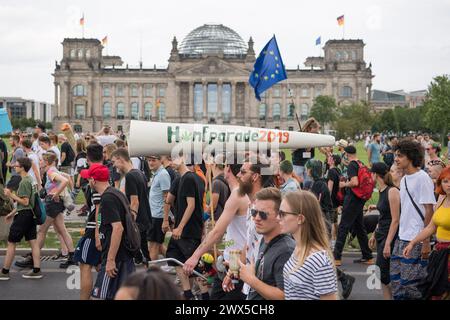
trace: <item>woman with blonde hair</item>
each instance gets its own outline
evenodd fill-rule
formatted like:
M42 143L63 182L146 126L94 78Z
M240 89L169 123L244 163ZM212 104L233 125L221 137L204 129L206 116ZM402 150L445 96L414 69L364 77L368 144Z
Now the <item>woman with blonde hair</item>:
M324 218L319 203L314 194L306 191L298 191L285 194L281 203L279 213L282 232L292 234L296 242L296 247L291 257L285 265L283 274L284 278L284 291L286 300L337 300L337 278L332 255L330 248L329 238Z

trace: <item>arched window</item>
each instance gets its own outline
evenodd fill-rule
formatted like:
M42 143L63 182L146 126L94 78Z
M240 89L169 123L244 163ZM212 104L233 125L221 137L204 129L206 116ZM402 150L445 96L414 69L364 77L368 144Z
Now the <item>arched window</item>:
M111 104L109 102L105 102L103 105L103 118L110 118L112 113L112 111Z
M139 106L137 102L133 102L132 104L131 102L131 119L136 120L140 119L139 118Z
M79 49L78 52L78 58L81 59L83 58L83 49Z
M302 121L307 120L308 116L309 110L308 104L305 103L301 105L301 119Z
M166 110L165 105L164 103L160 103L160 105L158 109L159 120L162 121L164 121L166 117Z
M273 112L272 110L273 120L276 121L280 121L281 115L281 107L279 103L275 103L273 106Z
M88 60L91 56L91 53L89 49L87 49L86 52L86 57Z
M144 108L144 119L147 120L151 120L152 114L152 104L150 103L145 103Z
M266 104L260 104L259 109L259 120L266 120L266 113L267 111Z
M348 86L344 86L343 88L342 86L341 96L344 97L352 97L352 87Z
M77 50L74 49L70 50L70 58L76 58L76 51Z
M295 105L291 103L291 104L288 105L287 110L287 119L290 120L294 120L295 116Z
M73 87L73 95L76 96L85 96L86 94L85 89L83 85L77 85Z
M120 102L117 105L117 119L124 119L125 117L125 107L124 103Z

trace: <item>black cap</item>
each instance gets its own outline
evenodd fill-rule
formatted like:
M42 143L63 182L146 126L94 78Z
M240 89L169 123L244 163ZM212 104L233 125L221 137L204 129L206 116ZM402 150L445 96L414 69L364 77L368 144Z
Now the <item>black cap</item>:
M357 153L356 148L352 145L350 145L346 147L345 146L344 150L346 153L351 154L355 154Z
M383 176L389 172L389 168L388 167L385 163L381 162L378 162L373 164L370 171L373 173L379 174L379 175Z

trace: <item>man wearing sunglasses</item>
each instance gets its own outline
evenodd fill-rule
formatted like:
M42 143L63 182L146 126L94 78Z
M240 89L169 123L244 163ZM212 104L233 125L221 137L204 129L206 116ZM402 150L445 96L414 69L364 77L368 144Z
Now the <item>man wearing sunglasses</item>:
M239 278L245 283L251 287L246 300L280 300L284 299L284 287L283 268L295 249L295 242L291 236L281 233L281 227L279 223L279 210L281 202L281 192L276 188L270 187L262 190L257 193L254 205L250 212L256 228L256 232L263 237L259 249L257 259L248 264L240 263ZM223 281L224 291L228 291L235 288L229 275Z

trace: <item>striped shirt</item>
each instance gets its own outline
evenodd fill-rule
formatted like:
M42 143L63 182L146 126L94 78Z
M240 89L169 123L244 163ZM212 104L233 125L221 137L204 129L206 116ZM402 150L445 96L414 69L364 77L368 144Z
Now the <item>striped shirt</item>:
M335 293L337 292L337 278L332 261L326 251L318 251L308 256L301 267L297 267L297 258L294 252L284 267L283 276L284 274L284 291L286 300L319 300L320 296Z

